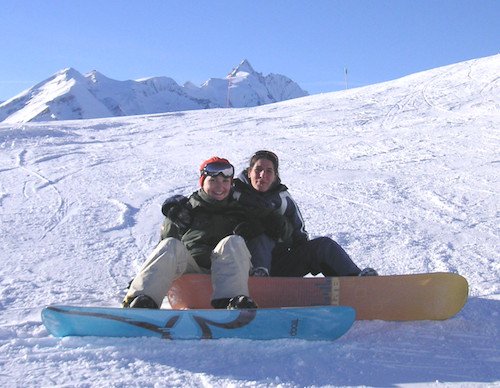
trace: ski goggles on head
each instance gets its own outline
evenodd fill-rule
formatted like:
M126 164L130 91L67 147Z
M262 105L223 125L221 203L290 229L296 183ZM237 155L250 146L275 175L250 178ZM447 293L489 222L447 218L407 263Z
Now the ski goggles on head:
M200 176L208 176L215 177L219 175L228 178L232 178L234 175L234 166L230 164L226 163L218 162L213 162L215 163L210 163L205 166L200 172Z

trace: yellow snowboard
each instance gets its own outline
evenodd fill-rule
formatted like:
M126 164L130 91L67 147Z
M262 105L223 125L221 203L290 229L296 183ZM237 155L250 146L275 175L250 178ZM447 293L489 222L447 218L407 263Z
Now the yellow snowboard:
M325 277L307 278L273 277L250 277L249 281L250 295L261 308L290 307L324 305L337 305L354 307L356 311L356 320L392 320L399 321L422 320L442 320L450 318L459 312L466 303L468 296L468 284L466 279L460 275L452 273L428 273L422 274L356 277ZM185 308L194 309L211 308L210 302L212 291L210 275L188 274L175 281L168 294L169 301L173 309Z

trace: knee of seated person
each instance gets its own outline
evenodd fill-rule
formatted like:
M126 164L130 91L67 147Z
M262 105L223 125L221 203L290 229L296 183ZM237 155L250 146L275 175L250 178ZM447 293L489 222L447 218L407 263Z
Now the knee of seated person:
M168 250L173 249L175 252L179 246L184 244L179 240L177 239L172 237L168 237L168 238L163 239L158 245L156 249L157 251L162 253Z
M224 253L233 255L237 255L237 257L243 259L251 256L247 246L243 237L236 235L231 235L222 239L217 245L213 251L219 253Z
M170 237L161 241L157 247L155 252L156 262L171 262L175 263L176 271L179 275L186 270L188 259L189 254L184 244L179 240L175 238Z
M234 246L237 246L246 245L244 238L238 235L229 235L221 240L219 244Z

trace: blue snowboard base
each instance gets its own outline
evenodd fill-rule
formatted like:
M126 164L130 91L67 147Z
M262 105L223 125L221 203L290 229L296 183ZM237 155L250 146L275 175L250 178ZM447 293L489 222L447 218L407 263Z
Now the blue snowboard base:
M336 306L322 306L266 309L218 310L170 310L134 309L51 305L42 309L42 321L49 332L56 337L80 336L132 337L150 336L173 340L184 339L207 339L234 338L264 340L291 338L310 340L334 340L346 333L353 324L355 317L355 311L352 307Z

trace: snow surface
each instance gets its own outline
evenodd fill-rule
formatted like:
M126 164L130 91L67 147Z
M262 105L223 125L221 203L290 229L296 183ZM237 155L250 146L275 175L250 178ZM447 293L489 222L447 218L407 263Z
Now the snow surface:
M383 84L251 108L202 110L143 116L17 125L0 124L0 256L0 387L53 386L154 386L281 387L304 386L406 386L427 385L500 386L500 315L499 214L499 92L500 54L428 71ZM281 156L281 177L301 207L311 236L329 235L340 243L360 266L373 266L382 274L393 274L447 271L462 273L470 283L470 299L458 316L445 321L396 322L358 321L345 336L334 342L286 340L268 341L231 340L170 342L158 339L84 338L52 338L39 319L42 306L52 303L117 306L124 294L124 288L158 240L162 200L175 193L188 194L197 189L197 166L212 154L229 158L240 171L253 151L263 148L274 150Z

